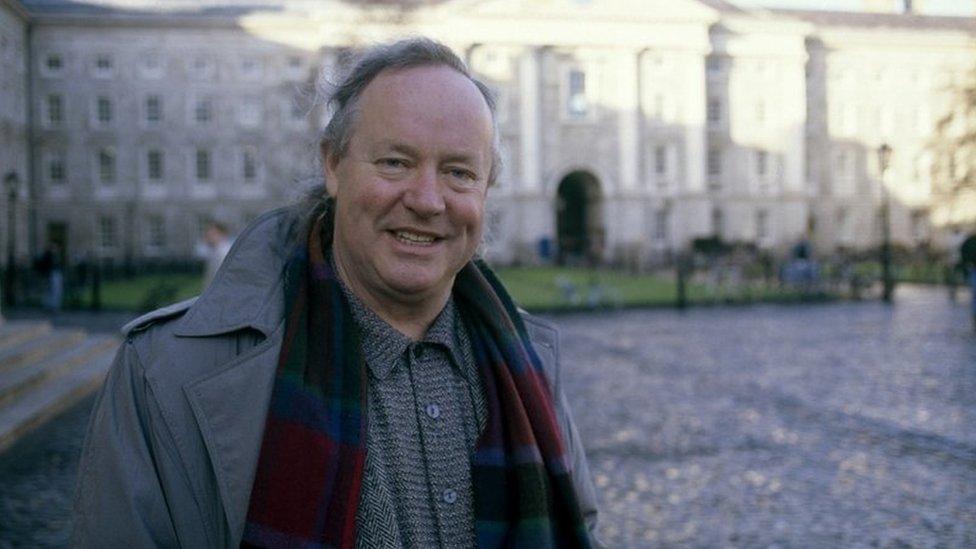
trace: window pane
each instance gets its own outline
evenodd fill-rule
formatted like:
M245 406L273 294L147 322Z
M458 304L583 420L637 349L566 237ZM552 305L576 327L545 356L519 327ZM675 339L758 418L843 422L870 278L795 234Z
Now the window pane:
M588 103L586 93L586 73L580 70L571 70L569 73L567 110L570 115L576 117L581 117L586 115L588 111Z
M111 101L106 97L99 97L97 101L97 118L99 123L109 123L112 119L112 108Z
M102 183L113 183L115 180L115 161L114 152L104 149L99 152L98 158L99 166L99 178Z
M200 149L196 153L196 178L200 180L206 180L210 178L210 155L209 151Z
M209 122L212 117L212 105L210 99L202 99L197 101L194 115L196 122L203 123Z
M150 150L147 155L148 175L149 179L158 180L162 178L164 168L162 152L157 150Z
M59 95L48 95L48 120L51 125L57 125L62 123L63 119L63 98Z
M159 96L153 95L146 98L146 121L152 123L161 121L161 100Z
M256 158L253 149L245 149L243 156L243 175L245 180L252 181L256 176Z

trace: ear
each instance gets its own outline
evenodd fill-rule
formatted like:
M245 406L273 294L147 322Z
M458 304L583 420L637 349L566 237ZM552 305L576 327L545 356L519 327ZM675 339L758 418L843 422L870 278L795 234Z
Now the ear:
M334 154L330 150L329 144L323 141L320 145L320 150L323 163L324 176L327 192L330 197L335 198L337 193L338 187L337 170L340 159Z

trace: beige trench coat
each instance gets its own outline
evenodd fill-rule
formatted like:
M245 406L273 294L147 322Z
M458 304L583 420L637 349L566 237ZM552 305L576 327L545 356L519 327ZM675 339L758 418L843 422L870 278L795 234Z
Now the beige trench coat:
M282 209L261 216L241 234L214 280L200 297L147 314L124 327L125 340L94 406L83 451L75 497L72 547L138 547L237 548L242 535L284 328L282 268L285 263L294 216L290 209ZM576 484L587 523L595 526L596 504L585 455L562 392L557 367L557 334L553 328L527 315L526 324L556 394L557 415L573 459Z

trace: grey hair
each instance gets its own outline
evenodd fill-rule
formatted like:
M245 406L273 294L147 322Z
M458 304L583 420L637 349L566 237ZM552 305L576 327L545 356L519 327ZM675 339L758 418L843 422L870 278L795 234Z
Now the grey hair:
M346 154L354 130L360 97L371 81L384 71L432 65L443 65L456 71L469 79L481 93L491 113L493 131L492 152L492 162L488 177L488 186L494 185L502 166L499 135L496 112L496 101L493 93L487 85L473 77L465 63L449 48L443 44L428 38L417 37L372 47L362 53L353 64L351 69L337 84L327 100L333 111L333 115L321 134L319 145L323 163L329 154L338 159Z

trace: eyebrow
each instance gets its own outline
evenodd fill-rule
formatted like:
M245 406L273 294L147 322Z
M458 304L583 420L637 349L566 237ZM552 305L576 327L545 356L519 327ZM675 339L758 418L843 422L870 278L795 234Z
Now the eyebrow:
M377 148L388 148L394 151L408 156L415 157L420 155L419 150L407 144L389 141L381 141L377 144ZM476 156L472 154L464 152L449 152L442 158L438 160L441 162L459 162L474 165L476 162Z

